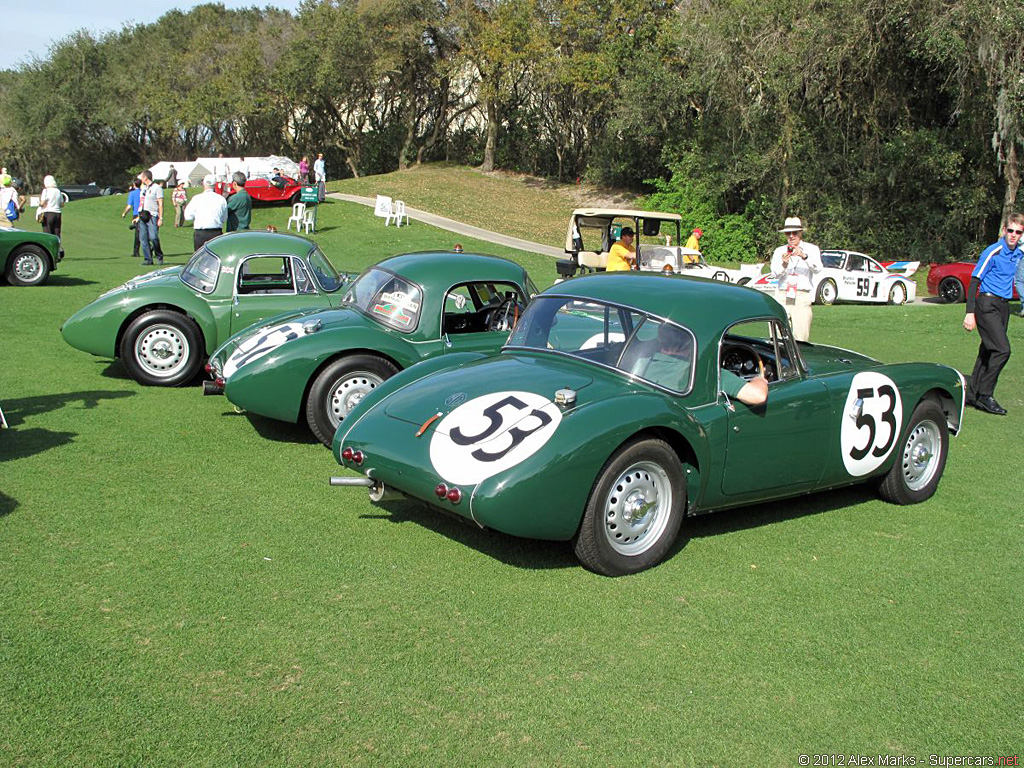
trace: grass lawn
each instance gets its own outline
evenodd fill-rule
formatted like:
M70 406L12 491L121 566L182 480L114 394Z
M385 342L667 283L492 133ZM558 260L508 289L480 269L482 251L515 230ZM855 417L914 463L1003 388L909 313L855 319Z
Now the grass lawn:
M73 350L59 336L61 321L101 293L139 272L119 197L72 202L64 211L66 260L47 286L33 289L0 285L1 404L12 428L0 434L0 765L645 765L796 765L800 753L914 755L1019 755L1024 727L1020 641L1024 542L1018 445L1024 424L1024 357L1011 358L996 395L1011 413L1005 419L968 411L936 497L921 506L891 507L864 487L702 517L685 523L686 534L663 565L633 577L609 580L581 569L567 544L524 541L476 529L408 502L374 507L361 491L328 487L335 460L303 427L237 414L223 398L202 398L197 388L142 388L129 379L120 364ZM978 339L961 331L962 306L816 308L812 337L891 361L927 359L970 370ZM425 227L385 228L369 208L333 202L321 210L318 240L339 269L355 270L398 251L450 246L455 236ZM477 209L514 208L524 222L549 205L499 185L475 202ZM551 260L460 240L467 246L524 260L541 287L555 278ZM182 264L191 253L191 230L164 230L167 261ZM285 227L287 208L260 208L253 225ZM464 209L415 199L406 202L457 219ZM1024 321L1013 317L1010 342L1024 355Z

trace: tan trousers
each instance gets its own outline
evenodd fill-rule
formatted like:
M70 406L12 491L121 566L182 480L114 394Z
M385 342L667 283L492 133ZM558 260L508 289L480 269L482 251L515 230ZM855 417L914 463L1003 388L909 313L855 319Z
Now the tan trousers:
M778 290L775 296L776 300L784 306L792 328L795 340L808 342L812 318L812 294L808 291L796 291L796 299L787 299L785 290Z

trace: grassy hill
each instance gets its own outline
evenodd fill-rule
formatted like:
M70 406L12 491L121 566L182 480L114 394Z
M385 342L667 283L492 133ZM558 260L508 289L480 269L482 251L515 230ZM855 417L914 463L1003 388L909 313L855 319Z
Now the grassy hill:
M1002 376L998 395L1011 414L1001 419L969 411L935 499L914 507L891 507L862 487L687 520L684 535L662 566L615 581L582 570L566 544L525 541L478 529L407 502L374 507L363 492L328 487L339 467L305 428L239 414L222 398L203 398L196 387L168 389L138 387L117 361L92 357L66 346L58 329L68 315L141 270L120 212L124 198L100 198L67 205L64 225L67 259L48 285L33 290L0 285L1 402L12 428L0 433L0 764L9 766L444 765L795 765L800 754L939 755L1015 754L1024 724L1019 633L1024 576L1016 446L1024 421L1024 372L1016 356ZM926 359L970 369L978 340L960 329L963 307L838 307L815 309L814 338L892 361ZM450 184L424 183L419 199L403 184L420 172L361 180L367 193L398 191L409 203L457 218L468 208L509 211L509 233L545 240L569 208L552 213L556 192L454 169L428 169ZM420 225L388 229L363 206L333 203L321 208L318 239L339 269L357 269L396 251L450 246L452 235ZM164 230L169 263L184 263L191 251L191 230ZM555 276L549 259L467 242L524 261L543 285ZM286 209L256 210L254 226L285 226ZM1021 350L1023 321L1011 317L1011 341ZM478 181L477 199L463 199Z

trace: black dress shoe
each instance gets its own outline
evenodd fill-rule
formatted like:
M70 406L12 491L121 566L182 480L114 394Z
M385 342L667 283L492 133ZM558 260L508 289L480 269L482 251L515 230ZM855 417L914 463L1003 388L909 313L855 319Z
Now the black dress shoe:
M975 407L986 412L997 415L1006 415L1007 413L1006 409L999 405L997 401L991 396L983 396L976 398Z

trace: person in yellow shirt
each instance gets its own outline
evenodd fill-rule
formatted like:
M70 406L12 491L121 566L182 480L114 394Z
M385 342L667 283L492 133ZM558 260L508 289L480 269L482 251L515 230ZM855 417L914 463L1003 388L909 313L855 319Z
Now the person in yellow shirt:
M614 244L610 250L607 262L606 271L626 271L632 269L636 261L636 250L633 244L635 235L634 230L628 226L622 228L619 241Z
M685 245L685 248L700 251L699 240L703 233L700 228L694 228ZM688 254L683 254L683 259L684 263L696 263L699 259L699 257Z

